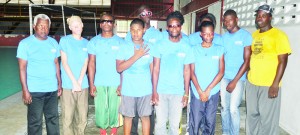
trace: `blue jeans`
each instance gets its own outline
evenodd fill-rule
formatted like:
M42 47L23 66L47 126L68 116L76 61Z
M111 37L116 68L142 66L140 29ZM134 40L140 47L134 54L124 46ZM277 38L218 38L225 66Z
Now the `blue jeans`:
M235 88L232 92L232 93L227 92L226 89L227 86L232 80L224 78L223 78L221 82L221 103L222 107L221 111L222 121L222 129L223 135L239 135L240 123L240 117L239 106L242 100L242 98L244 90L245 81L238 81Z
M189 116L189 135L198 135L200 134L199 129L201 130L202 134L203 135L213 135L215 134L216 114L218 105L219 97L219 92L211 96L209 100L207 102L203 102L198 99L194 96L193 92L191 91L190 113Z
M169 133L169 134L170 135L179 135L179 126L181 118L183 104L182 103L182 95L166 94L159 94L159 101L157 106L155 106L156 112L155 134L156 135L166 135ZM166 124L169 120L169 131L168 133L166 126Z
M53 91L55 92L34 92L30 93L32 97L32 103L28 105L27 115L28 127L27 125L28 135L42 135L42 127L43 113L45 118L46 124L47 135L58 135L60 134L59 125L58 104L57 91Z

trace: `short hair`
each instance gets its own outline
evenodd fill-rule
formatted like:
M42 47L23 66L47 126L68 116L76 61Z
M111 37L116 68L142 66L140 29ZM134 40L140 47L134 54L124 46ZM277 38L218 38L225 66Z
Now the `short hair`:
M180 24L183 25L184 22L184 18L182 14L178 11L173 11L175 12L171 12L167 17L167 23L170 19L175 18L180 20Z
M38 20L38 19L47 20L48 20L49 24L49 29L51 25L51 21L49 17L45 14L39 14L35 16L34 19L33 25L36 25Z
M213 22L207 21L203 21L205 22L202 22L199 28L202 33L202 28L205 27L211 27L209 26L213 27L214 30L215 26L214 26Z
M139 15L141 12L144 12L142 11L146 9L151 10L149 6L145 5L141 5L138 9L138 11L137 9Z
M215 27L216 25L216 19L214 15L210 13L206 13L202 14L199 18L200 23L201 22L205 19L209 19L214 25Z
M135 24L139 24L140 25L144 28L145 28L145 24L144 21L138 18L135 18L135 20L134 18L130 24L130 27Z
M100 21L101 21L103 16L108 16L112 17L113 21L115 21L115 17L111 14L106 12L103 12L100 16Z
M223 16L225 17L226 16L231 15L235 17L237 17L237 13L233 10L232 9L228 9L224 14Z
M67 19L67 24L70 25L74 22L79 22L83 25L81 18L78 16L71 16L71 17Z

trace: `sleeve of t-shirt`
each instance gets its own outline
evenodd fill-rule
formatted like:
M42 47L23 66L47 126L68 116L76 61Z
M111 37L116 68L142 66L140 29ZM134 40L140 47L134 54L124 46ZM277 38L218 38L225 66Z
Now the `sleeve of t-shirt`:
M247 32L245 35L244 40L244 47L249 46L251 46L253 39L251 34Z
M52 39L51 44L53 44L55 46L56 52L56 58L60 57L60 48L57 41L54 39Z
M186 48L186 57L184 61L185 66L186 64L190 64L195 62L194 54L193 51L189 45L187 43Z
M67 49L66 44L66 38L61 38L59 42L60 51L61 50L64 52L68 51L65 49Z
M27 60L28 56L27 58L27 52L28 48L27 50L28 47L26 43L25 44L23 39L21 42L20 40L17 51L17 56L15 57L20 58L24 60Z
M153 57L160 58L161 57L159 51L159 50L161 46L161 43L160 45L161 42L159 42L157 43L152 46L152 51L151 52Z
M96 40L92 39L88 42L87 47L88 53L91 54L95 55L96 54L95 47L95 41Z
M282 54L286 54L286 53L290 54L291 52L290 44L288 38L286 34L282 32L280 32L277 37L276 40L277 40L276 43L276 50L278 55Z

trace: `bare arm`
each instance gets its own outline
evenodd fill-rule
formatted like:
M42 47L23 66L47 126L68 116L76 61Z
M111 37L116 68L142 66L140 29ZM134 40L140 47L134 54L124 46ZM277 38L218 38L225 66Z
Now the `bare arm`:
M152 91L153 95L152 96L152 100L153 104L158 104L159 98L157 91L157 87L159 75L160 69L160 58L158 58L154 57L153 61L152 82Z
M276 74L273 82L269 89L269 97L272 98L276 98L278 96L279 86L281 80L283 76L285 69L287 65L288 59L288 54L281 54L283 55L278 55L278 64Z
M184 86L185 94L182 99L183 107L185 107L187 105L189 92L189 87L191 76L190 68L190 64L186 64L185 66L184 64L184 76L183 74L184 78Z
M68 58L66 53L62 51L60 51L61 53L61 59L62 65L67 74L71 81L73 86L72 88L72 92L77 91L81 91L81 89L75 77L70 68L68 64Z
M202 93L203 93L201 88L198 82L197 77L195 73L195 64L191 64L191 79L198 93L198 94L200 98Z
M20 76L20 80L22 88L22 97L25 104L30 104L32 102L32 98L27 86L27 61L20 58L18 58L19 68Z
M56 67L56 75L58 83L58 92L57 93L59 97L62 93L62 87L61 83L62 85L61 79L60 68L58 60L58 58L55 58L54 62Z
M220 82L224 74L225 67L224 62L224 55L222 55L219 61L219 71L218 73L213 80L208 86L205 91L205 94L208 100L209 94L210 96L210 91ZM204 102L206 102L205 100Z
M88 75L89 81L90 91L90 95L94 97L95 95L96 88L94 84L95 71L96 71L95 67L97 66L95 64L96 60L96 56L92 54L89 54L88 67Z
M88 60L88 58L86 58L84 64L81 69L80 75L78 81L80 87L81 89L81 86L82 82L87 70Z
M243 59L244 57L244 62L241 66L237 74L233 80L229 83L226 89L230 94L235 88L237 83L246 71L248 70L250 61L251 51L251 47L249 46L246 47L244 47L244 54Z

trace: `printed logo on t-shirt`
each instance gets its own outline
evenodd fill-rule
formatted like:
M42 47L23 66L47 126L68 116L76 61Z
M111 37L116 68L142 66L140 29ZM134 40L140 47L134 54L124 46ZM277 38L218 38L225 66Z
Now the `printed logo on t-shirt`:
M155 43L156 41L156 39L152 38L154 39L149 39L150 44L151 43Z
M235 41L235 45L241 46L242 44L243 46L243 41Z
M87 48L82 48L82 50L86 52L87 50Z
M263 39L255 39L253 45L253 51L252 49L253 53L254 54L256 55L261 53L263 49Z
M52 54L53 53L56 53L56 49L51 49Z
M120 48L117 46L112 46L111 49L114 50L118 50Z
M219 59L219 56L212 56L212 59Z
M186 54L184 53L177 53L178 58L179 57L183 57L182 58L186 56Z

